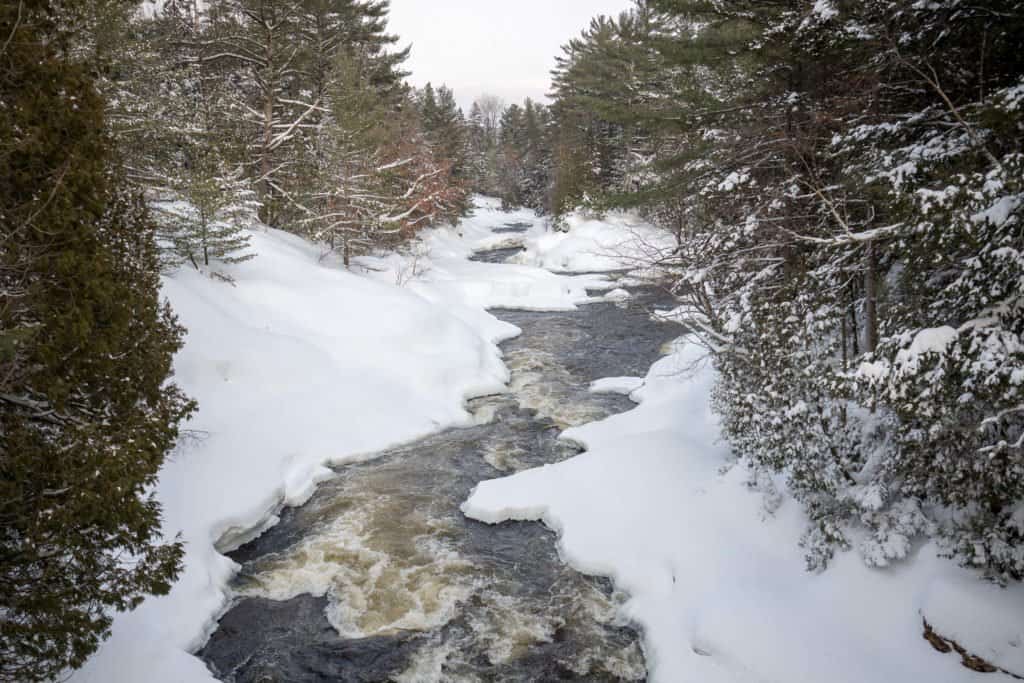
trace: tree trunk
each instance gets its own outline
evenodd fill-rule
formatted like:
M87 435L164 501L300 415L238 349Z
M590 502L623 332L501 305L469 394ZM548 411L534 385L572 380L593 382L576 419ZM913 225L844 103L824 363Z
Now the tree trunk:
M268 198L271 193L271 181L270 176L272 168L271 157L271 146L273 139L273 124L275 101L276 80L273 73L275 66L275 48L273 31L267 26L266 31L266 65L267 71L263 94L264 98L263 125L260 164L262 199ZM270 224L273 218L269 202L265 201L261 211L264 222Z
M842 368L845 374L848 370L849 361L848 342L848 333L846 316L840 308L840 326L842 350ZM840 415L841 424L845 427L847 424L847 407L845 402L841 402Z
M270 148L273 131L273 117L274 103L272 93L268 91L265 96L264 111L263 139L262 144L260 165L262 193L264 198L269 197L271 190L270 174L272 169L271 162L271 152ZM265 222L270 223L269 206L265 203L263 209Z
M877 281L875 252L873 242L869 241L866 246L865 263L865 279L864 283L865 295L864 315L865 333L865 348L867 352L875 352L878 341L877 316Z
M845 372L848 368L849 360L847 323L845 315L841 315L840 318L841 345L842 345L842 367Z
M857 295L855 282L851 281L849 289L849 313L851 334L850 336L852 356L855 358L860 355L859 332L856 304Z

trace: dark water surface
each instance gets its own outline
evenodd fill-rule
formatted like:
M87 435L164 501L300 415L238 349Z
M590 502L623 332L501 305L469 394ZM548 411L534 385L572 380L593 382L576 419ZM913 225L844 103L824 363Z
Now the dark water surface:
M526 250L524 246L510 246L501 248L478 252L471 257L470 260L479 262L502 263L513 256Z
M522 328L523 335L502 345L512 376L509 394L470 401L478 425L452 429L387 452L370 461L340 467L304 506L283 511L279 524L229 555L243 567L232 586L236 599L200 655L220 680L241 682L426 681L633 681L647 678L638 629L622 621L618 609L622 599L606 579L578 574L559 560L555 535L539 524L513 522L492 526L465 519L458 509L477 482L572 457L579 449L557 438L561 430L632 408L626 397L588 393L589 382L606 376L643 375L679 329L651 320L645 307L662 303L653 291L635 290L636 298L627 306L596 302L573 312L543 313L501 310L494 314Z
M525 233L532 227L532 223L522 222L505 223L504 225L492 228L492 232L500 234L505 233Z

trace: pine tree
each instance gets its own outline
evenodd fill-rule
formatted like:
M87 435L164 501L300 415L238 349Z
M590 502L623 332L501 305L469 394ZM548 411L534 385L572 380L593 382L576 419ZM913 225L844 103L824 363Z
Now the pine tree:
M465 180L468 176L466 125L464 118L456 103L454 93L444 85L436 89L428 82L419 96L418 103L421 125L427 142L439 160L443 160L451 165L451 173L456 179Z
M303 0L297 12L297 33L303 52L299 60L303 76L303 86L311 91L313 99L322 100L326 95L336 58L341 51L360 54L374 65L373 85L379 89L394 92L400 88L402 79L406 74L399 69L408 56L409 48L398 50L394 48L399 38L387 33L389 2L381 0Z
M320 173L308 203L313 209L302 222L314 239L327 243L332 250L340 250L346 268L354 256L378 247L393 247L412 236L418 229L459 216L466 204L466 193L460 182L452 178L453 161L444 157L426 130L423 111L426 95L397 94L379 79L376 62L359 54L339 54L327 96L332 112L322 125L319 146L323 151ZM435 100L433 109L435 124L439 121Z
M206 53L201 59L210 62L220 62L242 77L237 94L242 120L247 126L244 154L252 166L251 173L263 207L261 217L268 224L286 224L294 205L288 174L296 169L293 159L301 148L301 132L323 103L312 98L312 93L302 89L302 43L299 36L300 0L212 0L209 5L210 25L205 34Z
M485 94L475 100L471 110L469 125L470 133L470 150L468 155L472 169L474 190L494 196L500 195L499 168L500 122L505 106L501 99L493 95Z
M491 192L490 179L491 175L488 161L490 147L479 102L474 101L467 122L466 130L465 153L467 169L466 173L470 183L474 190L484 193Z
M165 4L154 16L137 20L134 30L145 49L131 50L134 60L124 65L114 133L130 157L133 179L145 189L158 219L164 264L173 268L187 261L197 268L209 266L211 258L221 262L244 260L251 255L241 254L249 242L241 229L244 222L257 222L255 194L236 157L240 141L234 126L237 102L224 60L206 59L208 20L198 0L179 1Z
M523 204L520 190L521 182L524 133L521 107L514 103L503 111L499 123L497 159L497 175L499 194L505 208Z
M435 147L439 155L452 163L452 175L461 180L465 179L467 175L467 161L465 151L466 125L465 118L456 101L454 91L443 85L437 89L437 116L434 126L436 133Z
M178 201L153 203L153 210L158 213L162 240L165 245L165 264L175 266L187 262L198 270L211 265L211 259L221 263L236 263L248 260L255 256L249 250L249 237L246 231L247 227L256 223L259 203L249 181L241 169L231 167L218 157L215 150L207 150L207 154L194 156L192 163L172 185ZM228 276L218 273L223 278Z
M552 155L549 145L549 126L547 109L527 98L522 106L514 104L505 109L500 119L498 136L499 144L495 159L496 167L493 172L498 182L499 195L506 207L525 206L541 211L548 210L549 188L549 168L552 162Z
M467 207L467 193L460 180L453 176L454 161L445 157L442 144L431 141L418 110L409 103L398 111L395 120L396 127L389 136L393 143L387 146L387 174L395 201L387 219L389 223L397 227L399 240L407 239L423 228L445 221L454 223ZM396 241L389 246L397 246Z
M419 111L424 129L428 131L432 134L440 128L438 104L432 84L428 82L419 94Z
M359 56L341 52L336 58L328 92L330 114L321 127L318 145L321 150L319 176L307 203L313 207L310 215L301 221L313 239L328 243L331 249L340 249L346 268L350 263L352 256L373 246L376 242L375 236L382 228L380 220L387 211L389 196L379 170L384 164L382 149L387 141L388 101L373 85L365 63Z
M14 681L49 680L83 663L109 632L112 611L134 608L146 594L166 594L180 567L181 544L161 540L160 507L151 494L159 468L191 406L167 379L183 332L159 297L158 259L152 223L140 198L128 191L104 123L104 104L93 85L93 67L60 48L74 43L73 36L52 21L53 6L39 1L0 4L0 63L0 166L3 176L0 185L0 281L4 304L0 309L0 679Z
M202 60L224 63L237 77L238 118L249 125L240 156L246 159L262 205L261 216L264 221L283 228L301 229L315 210L304 203L310 185L316 182L316 170L323 165L322 150L317 147L321 128L330 115L328 98L335 61L343 51L363 59L369 82L381 95L394 100L404 95L402 64L410 51L393 49L397 38L386 32L389 3L384 0L291 0L287 3L268 0L215 0L210 3L209 28L205 31L207 51Z
M524 104L523 124L524 130L523 170L521 174L520 189L523 204L537 210L547 210L549 177L549 170L552 160L548 139L548 110L544 107L527 98Z

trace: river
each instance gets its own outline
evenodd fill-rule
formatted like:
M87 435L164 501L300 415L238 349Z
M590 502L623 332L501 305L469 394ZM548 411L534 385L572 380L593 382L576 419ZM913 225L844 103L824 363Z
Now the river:
M633 288L634 298L625 303L593 302L571 312L491 311L523 330L522 335L501 345L511 374L509 393L470 401L476 425L448 430L337 469L305 505L283 511L279 524L229 555L243 567L232 584L233 602L199 655L220 680L240 683L358 681L641 681L647 676L639 630L620 616L621 596L607 579L578 574L559 559L555 534L539 524L513 522L492 526L466 519L458 509L478 482L573 457L580 447L557 437L563 429L630 409L627 397L588 392L591 381L608 376L643 376L679 329L651 318L649 307L667 303L654 289ZM479 254L477 259L500 262L518 250L514 247ZM509 223L494 230L512 236L527 226Z

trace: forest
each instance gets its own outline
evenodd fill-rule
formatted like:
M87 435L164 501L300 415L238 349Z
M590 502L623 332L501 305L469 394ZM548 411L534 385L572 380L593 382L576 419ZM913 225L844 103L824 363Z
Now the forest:
M549 101L507 102L483 93L465 113L445 84L408 85L408 47L388 30L389 0L84 0L0 0L0 681L49 681L83 665L109 635L116 614L169 591L183 567L184 540L165 536L153 486L199 405L175 384L171 366L188 333L161 293L162 279L185 268L232 288L231 265L261 258L251 244L251 228L262 224L299 236L348 269L361 257L409 252L428 230L459 225L481 194L539 213L554 232L568 230L567 216L638 215L668 238L633 257L648 281L671 295L680 332L703 349L716 374L710 401L735 462L744 464L769 516L791 495L807 518L800 546L809 572L827 572L837 556L851 551L878 569L911 559L923 540L936 542L949 562L969 568L981 582L1014 587L1024 576L1024 3L902 0L638 0L620 16L597 16L556 56Z

